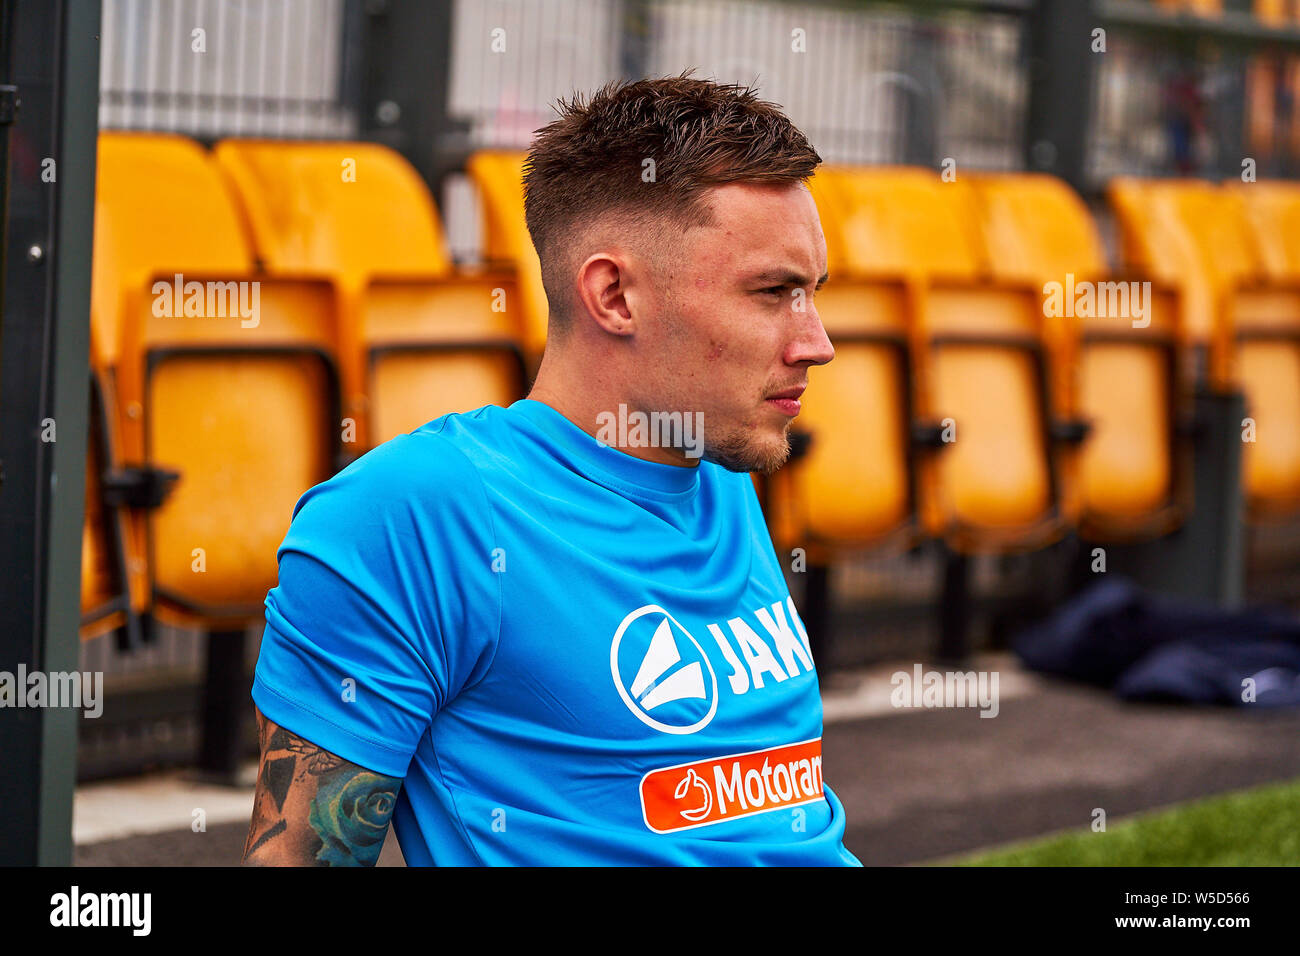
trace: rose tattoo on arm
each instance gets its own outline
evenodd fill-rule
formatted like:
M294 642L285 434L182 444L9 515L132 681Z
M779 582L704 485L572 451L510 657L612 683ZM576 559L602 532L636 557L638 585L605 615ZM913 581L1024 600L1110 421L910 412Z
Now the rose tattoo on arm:
M367 771L360 771L352 775L331 773L328 781L321 784L309 810L309 824L324 844L316 856L316 860L335 866L374 865L380 854L396 799L396 787L393 779Z
M310 743L268 720L259 710L257 714L261 744L261 759L253 813L242 861L247 865L371 866L378 860L403 780L370 771Z

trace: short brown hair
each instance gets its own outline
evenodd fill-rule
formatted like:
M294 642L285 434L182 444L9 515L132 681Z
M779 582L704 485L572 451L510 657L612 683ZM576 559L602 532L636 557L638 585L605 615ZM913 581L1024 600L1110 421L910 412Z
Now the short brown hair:
M544 288L561 330L568 323L560 293L571 280L564 273L579 227L615 212L628 224L661 236L665 227L673 224L682 232L714 222L703 193L711 187L731 183L792 184L808 180L822 159L776 104L758 99L753 89L691 78L689 70L677 77L608 83L584 104L580 93L557 104L558 118L538 131L524 166L525 221L541 263ZM644 161L654 160L654 183L643 181Z

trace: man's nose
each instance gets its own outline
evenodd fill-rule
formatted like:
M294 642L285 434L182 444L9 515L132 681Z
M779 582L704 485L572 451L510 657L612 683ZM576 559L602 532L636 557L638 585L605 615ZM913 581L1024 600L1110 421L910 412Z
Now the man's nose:
M789 345L787 349L786 363L790 365L805 363L812 365L823 365L829 363L834 357L834 348L814 306L810 303L804 313L793 313L800 319L797 336Z

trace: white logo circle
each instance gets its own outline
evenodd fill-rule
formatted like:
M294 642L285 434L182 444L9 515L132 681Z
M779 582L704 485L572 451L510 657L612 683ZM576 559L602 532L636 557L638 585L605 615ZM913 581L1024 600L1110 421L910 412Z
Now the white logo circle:
M716 674L703 648L685 628L663 608L657 605L646 605L628 614L620 624L613 639L610 659L612 676L620 697L636 717L648 726L665 733L684 735L698 732L714 718L718 703L718 684ZM630 684L624 681L619 664L619 649L629 626L645 615L662 614L664 619L657 627L637 667L637 671ZM708 710L701 718L687 725L673 724L656 719L647 712L657 706L683 699L700 699L709 702ZM699 654L699 660L681 664L681 653L673 628L687 639Z

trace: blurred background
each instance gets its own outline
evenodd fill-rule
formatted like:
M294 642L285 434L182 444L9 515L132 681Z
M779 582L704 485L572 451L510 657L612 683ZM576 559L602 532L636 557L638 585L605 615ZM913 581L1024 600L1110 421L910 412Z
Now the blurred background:
M371 447L444 413L520 399L544 348L546 311L518 184L524 151L558 100L617 79L681 73L753 87L804 131L826 163L811 184L826 232L831 280L815 303L838 351L834 364L813 372L793 461L757 487L818 661L826 708L826 774L849 811L848 847L867 863L916 863L1047 837L1022 863L1299 862L1300 672L1300 183L1300 3L1289 0L940 0L785 3L654 0L4 0L2 45L6 231L0 359L0 589L4 590L0 667L103 672L103 715L2 710L0 861L236 863L246 826L256 746L248 691L275 554L298 495ZM993 721L961 707L910 709L891 699L891 676L915 666L999 674L1002 702ZM1135 826L1101 846L1107 814ZM204 284L199 314L184 312L189 280Z

